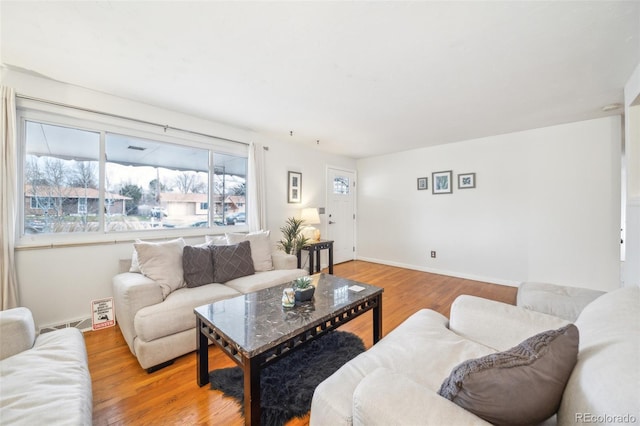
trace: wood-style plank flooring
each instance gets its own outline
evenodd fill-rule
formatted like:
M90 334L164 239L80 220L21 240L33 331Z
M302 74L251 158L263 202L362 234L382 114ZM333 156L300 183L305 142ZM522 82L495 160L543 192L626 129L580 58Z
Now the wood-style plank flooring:
M196 355L192 353L180 357L172 365L151 374L142 369L126 344L117 326L108 329L86 332L85 337L93 388L93 419L95 425L193 425L198 424L243 425L243 418L239 412L239 405L219 392L210 390L207 386L201 388L196 385ZM418 309L429 308L448 316L452 302L459 294L470 294L508 303L515 304L516 288L450 277L360 261L354 261L336 265L333 272L337 275L384 288L383 301L383 334L387 334ZM363 339L367 348L372 346L371 314L367 313L340 328L355 333ZM218 349L212 346L210 350L209 368L230 367L236 365ZM287 426L308 425L308 416L290 421Z

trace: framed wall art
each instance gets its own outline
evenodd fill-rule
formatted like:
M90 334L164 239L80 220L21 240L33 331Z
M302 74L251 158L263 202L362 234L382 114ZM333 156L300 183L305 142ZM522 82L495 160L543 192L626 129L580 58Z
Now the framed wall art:
M417 178L417 189L420 190L424 190L428 189L428 178L426 177L420 177L422 178Z
M432 172L432 194L447 194L452 193L452 171L443 171L439 172Z
M458 174L458 189L466 189L475 188L476 184L476 174L474 173L467 173L463 174Z
M302 174L298 172L294 172L288 171L288 203L301 203L301 191L302 189L301 184Z

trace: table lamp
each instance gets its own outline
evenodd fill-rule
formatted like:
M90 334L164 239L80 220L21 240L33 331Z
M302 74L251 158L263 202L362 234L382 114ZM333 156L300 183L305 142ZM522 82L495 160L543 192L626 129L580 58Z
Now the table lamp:
M320 230L310 225L315 225L321 223L317 208L302 208L301 218L304 222L304 227L302 231L303 235L307 238L311 240L320 240L321 235Z

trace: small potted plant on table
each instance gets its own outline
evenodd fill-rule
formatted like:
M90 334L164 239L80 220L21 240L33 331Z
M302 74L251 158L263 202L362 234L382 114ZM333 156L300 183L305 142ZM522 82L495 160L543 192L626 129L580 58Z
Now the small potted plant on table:
M294 280L292 286L295 292L295 300L298 302L304 302L308 301L312 299L315 292L315 287L311 284L312 280L310 276L301 277Z

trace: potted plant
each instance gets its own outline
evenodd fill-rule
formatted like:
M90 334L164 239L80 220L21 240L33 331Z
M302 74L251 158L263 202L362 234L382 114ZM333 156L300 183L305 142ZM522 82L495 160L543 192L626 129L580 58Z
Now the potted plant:
M312 299L315 292L315 288L312 284L312 279L308 276L300 277L293 281L292 286L295 292L295 300L299 302L304 302L308 301Z
M278 248L282 249L285 253L290 254L297 255L298 251L308 242L308 239L302 235L302 231L304 220L302 219L297 219L294 217L289 217L284 226L280 228L283 235L283 237L278 243Z

